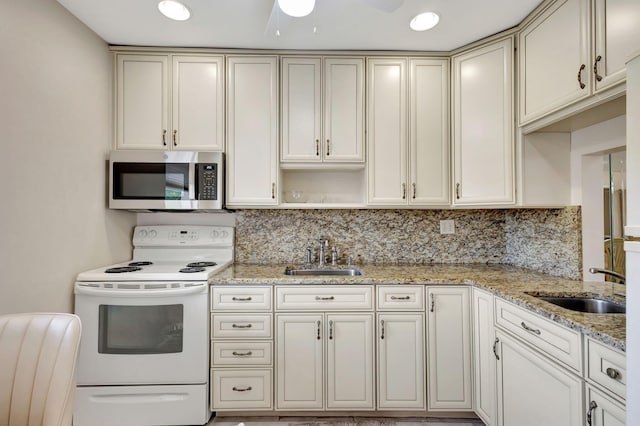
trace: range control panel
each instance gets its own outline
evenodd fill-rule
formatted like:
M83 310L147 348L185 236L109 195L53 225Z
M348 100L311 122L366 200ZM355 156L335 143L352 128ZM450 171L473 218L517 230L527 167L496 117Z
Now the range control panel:
M148 246L156 246L160 247L189 245L187 246L233 246L234 242L234 228L226 226L174 225L144 225L135 227L133 239L133 244L135 247Z

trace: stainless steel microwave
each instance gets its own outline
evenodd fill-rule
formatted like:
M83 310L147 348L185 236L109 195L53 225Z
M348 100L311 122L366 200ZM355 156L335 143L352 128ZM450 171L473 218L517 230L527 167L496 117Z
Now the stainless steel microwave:
M164 210L224 210L224 154L220 152L152 151L112 151L110 155L109 168L109 208L145 211Z

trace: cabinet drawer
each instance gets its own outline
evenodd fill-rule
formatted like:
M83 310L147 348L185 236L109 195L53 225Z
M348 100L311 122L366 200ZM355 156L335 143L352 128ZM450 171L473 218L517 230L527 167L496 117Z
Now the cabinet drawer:
M591 339L587 338L587 378L600 385L612 392L622 399L626 399L626 355Z
M414 311L417 310L424 311L424 286L416 286L397 285L393 286L377 286L377 310L393 310L397 311L408 310Z
M272 314L219 314L215 313L211 315L211 337L215 339L218 338L270 338L272 334L271 332L272 326Z
M231 310L236 311L241 310L245 311L249 310L254 311L270 311L272 306L271 287L222 287L212 286L211 299L211 307L212 311L220 311Z
M521 338L548 355L563 363L578 373L582 371L581 359L582 355L581 336L578 332L562 326L517 306L500 299L496 299L496 323L500 326Z
M272 361L272 343L267 341L259 341L247 342L239 341L225 342L213 341L211 344L211 361L213 367L220 366L260 365L271 365Z
M305 287L289 286L287 287L276 287L276 309L283 310L373 310L373 288L370 286L337 286Z
M236 410L263 410L272 408L272 369L257 369L253 370L249 369L236 370L222 369L211 369L211 411Z

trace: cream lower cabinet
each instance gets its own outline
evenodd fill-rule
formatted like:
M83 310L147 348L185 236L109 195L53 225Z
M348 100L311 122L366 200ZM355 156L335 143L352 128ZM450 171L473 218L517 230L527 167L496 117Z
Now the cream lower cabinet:
M586 424L590 426L622 426L626 425L626 413L625 408L608 395L591 385L587 384L585 389L586 403L585 411L587 419Z
M473 287L472 294L472 307L473 329L472 333L474 374L473 408L476 413L487 426L497 426L496 355L494 351L495 346L494 315L494 296L487 292Z
M584 424L582 390L582 380L519 341L498 329L496 333L497 343L496 351L499 357L497 366L499 425L504 426L580 426Z
M436 287L428 286L427 291L427 345L428 411L472 410L472 377L470 303L469 288L465 286L456 286Z
M232 207L274 205L278 205L278 89L278 62L276 56L228 56L227 61L227 179L226 205Z
M424 313L378 313L377 318L377 330L378 364L377 368L378 384L378 410L386 410L410 409L419 410L425 409L425 367L424 344Z
M373 392L374 388L373 367L374 354L373 339L373 314L311 313L285 313L276 315L276 393L277 397L276 406L277 410L372 410L374 406Z

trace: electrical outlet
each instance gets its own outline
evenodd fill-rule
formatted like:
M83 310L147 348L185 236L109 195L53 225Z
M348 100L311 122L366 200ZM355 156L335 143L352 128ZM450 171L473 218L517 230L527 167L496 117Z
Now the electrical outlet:
M455 234L455 221L453 220L440 220L440 234Z

